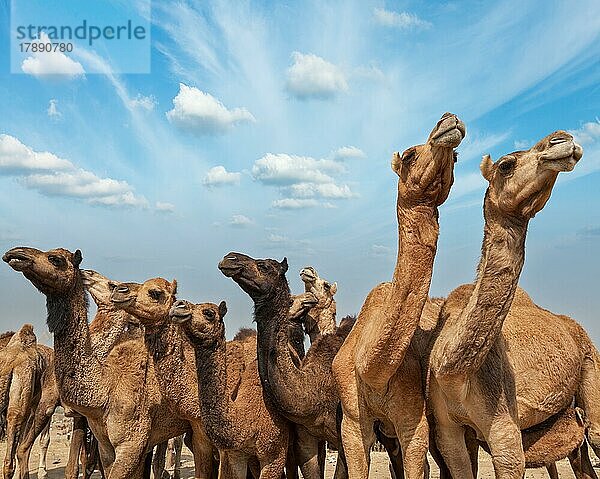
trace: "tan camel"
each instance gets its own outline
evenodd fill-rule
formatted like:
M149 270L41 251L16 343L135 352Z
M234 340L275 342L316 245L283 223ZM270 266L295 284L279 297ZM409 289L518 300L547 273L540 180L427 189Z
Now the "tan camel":
M381 297L386 288L382 285L375 288L367 298L355 325L333 361L333 373L339 389L343 412L342 439L348 462L349 479L367 478L370 460L370 448L374 441L374 423L380 421L386 436L397 436L402 447L405 473L409 479L423 478L429 433L421 382L421 371L418 359L412 355L405 358L425 304L430 284L439 231L438 218L438 207L446 200L453 182L453 169L456 158L455 149L465 136L465 126L454 114L446 113L437 123L425 144L411 147L402 154L394 153L391 167L398 175L397 211L399 243L397 261L389 293Z
M204 310L216 313L214 318L221 327L207 332L211 337L205 340L215 347L204 349L198 345L204 341L190 333L187 322L184 327L185 335L180 332L180 327L169 319L169 312L173 311L172 317L189 320L195 307L188 303L180 302L175 303L176 285L160 278L148 280L144 284L130 283L120 283L115 286L111 297L114 304L137 318L146 328L146 343L155 358L157 374L164 396L170 399L173 408L201 430L219 450L221 459L220 476L244 479L254 457L260 462L260 478L280 478L285 464L289 437L289 425L284 419L270 411L264 401L256 364L256 338L252 336L237 344L225 343L222 317L225 313L225 307L213 309L208 305L198 306L200 315ZM180 384L174 384L176 376L183 378ZM195 368L191 375L189 368ZM185 313L177 315L185 309Z
M260 479L278 479L282 477L287 456L290 427L287 421L276 413L262 400L263 394L256 362L256 338L251 338L248 345L254 353L252 361L246 365L240 387L235 397L228 396L226 391L227 377L227 363L225 339L225 326L223 320L227 309L224 301L218 306L211 304L193 304L179 300L171 309L171 319L178 323L195 348L198 378L202 385L200 396L203 416L208 433L220 450L222 459L221 476L242 479L246 476L248 461L252 456L258 458L260 465Z
M143 475L145 455L154 445L189 431L189 424L173 415L169 406L160 394L154 371L154 363L143 344L135 340L129 340L115 346L102 363L92 350L87 315L87 304L82 276L79 266L83 258L79 250L74 253L64 249L57 249L44 252L31 248L13 248L2 257L13 269L24 274L47 298L48 328L54 336L55 372L62 403L68 407L87 417L91 429L98 440L103 467L109 479L139 479Z
M19 464L19 478L29 479L29 461L31 450L36 439L40 437L40 454L38 466L38 478L47 477L46 458L49 441L50 420L55 408L59 404L58 392L53 372L53 353L51 348L38 343L32 325L26 324L15 334L11 336L9 342L0 352L0 371L2 404L1 408L6 417L6 431L7 443L2 476L8 479L13 477L15 470L15 455Z
M529 150L512 153L501 158L494 164L489 156L485 156L481 166L482 173L489 183L484 202L485 226L481 260L476 283L471 289L466 305L456 297L465 297L464 287L451 293L445 303L442 312L446 319L431 351L429 393L436 424L436 443L454 477L473 478L471 463L464 439L464 426L470 426L489 445L497 478L522 478L525 464L520 430L525 425L518 416L528 414L535 424L543 421L543 411L537 409L542 402L530 404L528 410L517 410L514 367L518 371L518 365L508 359L502 328L517 289L517 283L524 261L524 245L529 220L544 207L549 198L559 172L572 170L583 153L570 134L559 130L541 140ZM553 344L553 349L561 346Z
M305 286L305 292L314 294L318 301L316 305L305 312L304 327L305 331L309 336L311 344L321 335L334 333L336 329L336 303L333 297L337 291L337 283L332 284L319 276L316 270L312 266L307 266L300 271L300 276Z

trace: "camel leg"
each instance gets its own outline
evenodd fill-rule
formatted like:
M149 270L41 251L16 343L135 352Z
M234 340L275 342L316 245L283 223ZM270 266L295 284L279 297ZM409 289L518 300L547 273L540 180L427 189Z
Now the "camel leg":
M552 479L559 479L559 477L556 465L557 464L553 463L552 464L546 467L548 474L549 478Z
M82 416L77 416L73 418L73 423L68 460L65 469L65 479L77 479L79 475L79 456L84 443L87 426L87 420Z
M436 430L436 443L449 470L452 478L474 479L471 466L471 462L464 438L464 431L463 427L455 423L449 422L442 424L437 417Z
M326 451L326 441L320 441L318 447L318 459L320 472L320 476L324 478L325 477L325 473Z
M520 429L508 412L502 414L498 414L494 417L486 415L484 419L491 418L491 423L487 431L486 440L490 448L495 472L498 479L521 479L525 471L525 460L522 445L522 438ZM478 425L485 434L486 428L479 424Z
M146 438L137 437L120 444L115 449L115 459L108 476L109 479L139 479L143 478L146 455L145 451L146 447Z
M47 407L47 405L40 403L32 420L28 422L26 430L22 440L18 446L16 451L20 472L20 479L29 479L29 460L32 448L37 437L40 437L40 445L41 451L38 476L39 479L43 479L47 476L45 458L50 438L49 431L52 415L54 411L54 407ZM43 458L44 462L40 462Z
M295 456L301 472L304 479L321 479L321 469L319 463L319 441L307 431L304 427L298 426L296 430Z
M389 465L391 478L394 479L404 479L404 469L402 453L399 441L396 437L388 437L383 433L378 425L376 425L374 430L378 441L384 446L388 455L390 463Z
M581 407L584 410L589 426L587 433L587 438L592 448L598 457L600 457L600 389L598 386L600 383L600 358L595 351L593 358L585 358L582 369L582 378L576 398L576 405Z
M168 479L169 475L166 472L166 455L168 447L168 441L164 441L156 446L155 447L153 453L152 470L154 479ZM165 474L167 474L167 478L165 478Z
M273 450L269 444L270 454L265 457L259 457L261 469L259 479L281 479L284 474L284 469L286 461L288 446L288 439L286 436L285 440L280 443L278 449Z
M585 440L582 445L568 456L572 469L576 479L598 479L598 478L594 470L589 456L589 452L587 443Z
M246 477L248 466L248 455L240 451L232 450L225 451L220 451L220 459L218 479L246 479Z
M192 437L191 437L195 468L194 477L196 479L210 479L214 477L213 468L215 461L213 454L213 446L202 427L193 427Z
M465 441L468 452L470 458L473 477L477 478L478 472L478 465L479 445L475 431L472 428L468 427L465 432Z
M358 421L350 418L348 414L344 414L342 421L342 439L344 450L346 455L348 470L348 476L352 479L367 479L368 477L370 462L370 449L375 439L373 425L375 424L373 419L365 421L362 424Z
M26 399L29 395L26 388L22 389L18 386L13 389L13 385L19 381L13 378L13 382L11 386L9 405L7 412L6 451L3 468L4 479L12 479L15 471L15 457L17 448L24 426L26 426L26 415L31 411L25 411L22 404L30 404L30 399Z
M180 470L181 466L181 458L183 443L183 436L179 436L170 440L169 440L167 452L167 456L166 463L168 470L173 470L173 479L180 479L181 474Z

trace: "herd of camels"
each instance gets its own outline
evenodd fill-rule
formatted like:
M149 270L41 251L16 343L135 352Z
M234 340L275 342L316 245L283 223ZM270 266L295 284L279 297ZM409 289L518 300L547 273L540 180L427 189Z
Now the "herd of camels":
M310 266L300 272L306 291L293 296L286 278L287 260L255 259L240 253L228 253L217 267L253 300L256 331L244 328L231 342L225 339L226 302L194 304L177 298L177 282L155 277L141 284L113 281L94 271L81 269L82 252L59 249L44 251L21 246L4 253L3 260L27 278L47 299L47 326L54 339L54 349L38 344L30 324L0 338L0 398L7 443L3 477L12 478L18 461L21 479L29 478L29 454L36 437L47 450L49 420L59 403L76 419L66 478L78 478L78 458L83 443L90 472L95 440L103 477L110 479L149 478L155 445L154 477L160 477L167 440L183 437L193 453L196 479L268 479L297 478L324 479L325 445L339 451L334 479L368 479L371 447L378 438L388 451L392 477L418 479L429 477L428 451L440 468L440 478L475 479L480 446L490 453L497 478L522 479L526 467L546 467L551 478L558 477L555 462L567 457L577 478L597 478L588 455L588 444L600 454L600 356L584 329L571 317L555 314L535 304L517 284L524 262L527 224L547 203L559 172L572 171L584 152L567 131L555 131L526 151L515 151L495 161L484 155L480 170L489 184L483 201L484 227L482 250L474 284L461 285L444 298L428 298L439 231L438 208L447 198L454 180L455 150L466 136L465 124L454 114L444 113L424 143L393 155L392 168L397 175L398 254L392 281L378 285L369 293L359 314L336 323L336 284L325 280ZM88 323L88 292L98 307L94 320ZM38 478L45 475L45 457L42 453ZM87 425L94 439L85 439ZM305 352L305 334L311 345Z

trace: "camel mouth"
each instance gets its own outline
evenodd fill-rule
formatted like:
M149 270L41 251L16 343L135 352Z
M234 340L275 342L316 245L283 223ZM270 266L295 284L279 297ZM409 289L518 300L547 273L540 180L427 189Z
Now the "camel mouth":
M563 172L569 172L573 170L583 155L583 149L577 144L573 143L573 145L569 152L561 156L542 156L541 160L546 168L554 171ZM567 140L552 144L558 146L564 144Z
M450 125L446 128L435 133L432 138L434 140L438 140L445 136L453 136L457 131L460 136L460 139L463 140L466 134L466 129L463 123L458 120L455 125Z
M175 323L177 324L181 324L190 321L192 318L192 313L190 312L184 313L186 312L180 311L171 311L169 315L170 319Z
M304 282L313 282L316 278L316 277L313 273L308 270L302 270L300 273L301 280Z
M134 298L130 297L121 297L113 295L111 295L110 301L115 305L121 307L131 304L134 300Z
M221 272L227 277L233 278L233 277L237 276L241 272L243 268L241 266L233 265L229 265L223 262L226 260L224 260L219 263L218 267Z
M26 270L32 265L33 261L30 257L23 253L15 252L8 252L4 254L2 259L12 268L16 271L20 272Z

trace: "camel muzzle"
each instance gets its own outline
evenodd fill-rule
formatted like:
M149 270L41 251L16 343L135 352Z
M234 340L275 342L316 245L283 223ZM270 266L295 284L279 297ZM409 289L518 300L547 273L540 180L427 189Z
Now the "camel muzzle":
M2 259L7 263L16 271L20 272L30 267L34 260L25 253L19 249L14 249L9 251L3 255Z

